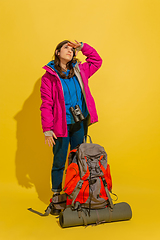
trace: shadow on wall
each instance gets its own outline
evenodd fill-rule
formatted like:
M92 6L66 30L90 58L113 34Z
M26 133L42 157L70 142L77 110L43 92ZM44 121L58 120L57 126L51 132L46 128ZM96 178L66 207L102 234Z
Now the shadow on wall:
M32 93L29 97L25 102L22 109L14 118L17 122L17 148L15 161L16 167L16 175L19 185L26 188L30 188L34 185L38 195L38 198L42 201L47 204L52 194L51 189L50 180L52 161L53 156L52 153L52 149L45 145L44 141L44 137L41 126L40 110L39 110L41 103L40 93L40 89L41 79L38 79L35 85Z

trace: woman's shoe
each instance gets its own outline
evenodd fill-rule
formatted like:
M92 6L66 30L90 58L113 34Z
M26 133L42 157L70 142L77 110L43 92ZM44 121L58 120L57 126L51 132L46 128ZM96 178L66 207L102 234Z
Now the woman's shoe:
M51 202L45 211L45 214L43 215L48 216L49 214L54 215L59 215L61 211L61 210L55 208L52 202Z
M54 205L53 208L51 210L50 214L53 215L59 215L61 211L60 209L55 209Z
M53 215L59 215L61 211L60 209L56 209L52 203L52 206L50 214ZM60 194L61 193L57 192L53 194L53 197L60 195Z

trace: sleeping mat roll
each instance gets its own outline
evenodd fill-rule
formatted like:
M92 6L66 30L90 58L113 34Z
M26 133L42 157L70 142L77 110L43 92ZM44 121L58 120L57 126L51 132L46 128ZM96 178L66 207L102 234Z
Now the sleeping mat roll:
M59 218L59 222L62 228L69 227L86 225L90 224L94 224L103 222L110 222L119 221L130 220L132 216L132 211L130 205L124 202L119 203L115 204L111 212L111 209L107 207L108 208L93 210L92 208L90 211L90 217L87 210L85 209L81 210L83 211L72 210L71 208L67 208L62 212L60 213Z

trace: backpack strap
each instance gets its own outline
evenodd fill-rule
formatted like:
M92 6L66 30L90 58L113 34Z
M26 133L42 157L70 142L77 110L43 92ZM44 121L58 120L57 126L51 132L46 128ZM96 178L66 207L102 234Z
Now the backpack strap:
M74 209L74 203L82 187L84 181L80 179L79 182L78 181L76 188L75 186L75 191L73 192L72 203L71 205Z
M113 209L114 205L111 198L107 185L107 183L104 177L102 177L102 179L106 193L108 198L111 209Z
M113 209L114 206L109 192L107 185L107 183L104 177L104 169L102 167L101 162L100 162L103 157L103 156L102 154L99 160L99 164L100 170L103 174L102 178L101 176L103 183L104 187L108 198L111 209Z
M41 216L48 216L50 213L53 207L51 202L45 211L45 213L44 214L37 211L31 208L28 208L28 210Z
M81 218L82 217L84 225L87 226L87 220L86 215L82 209L78 210L77 209L78 215L78 217Z
M114 201L117 201L118 199L118 198L117 194L116 194L111 191L110 192L111 194L117 197L116 198Z
M71 154L73 154L77 152L77 148L76 148L72 150L71 150L68 155L68 166L71 164L72 160Z
M91 137L88 135L84 135L83 142L84 143L86 143L87 137L88 136L91 144L92 142Z

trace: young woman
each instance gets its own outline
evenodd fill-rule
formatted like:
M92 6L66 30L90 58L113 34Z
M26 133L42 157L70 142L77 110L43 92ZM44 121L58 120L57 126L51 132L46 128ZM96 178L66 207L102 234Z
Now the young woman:
M70 150L74 149L77 145L83 142L84 135L87 135L88 125L89 125L98 121L98 118L94 100L90 92L88 84L88 80L100 67L102 63L102 60L94 48L85 43L81 43L77 41L73 42L66 40L57 45L54 55L54 60L51 61L43 67L46 71L42 77L41 88L40 87L42 100L41 109L41 116L42 126L45 137L45 143L53 147L53 152L54 156L53 165L51 173L52 181L52 190L54 194L58 194L62 191L62 187L63 169L64 171L68 147L70 142ZM80 49L87 58L85 63L81 63L75 58Z

